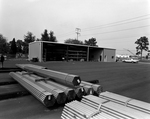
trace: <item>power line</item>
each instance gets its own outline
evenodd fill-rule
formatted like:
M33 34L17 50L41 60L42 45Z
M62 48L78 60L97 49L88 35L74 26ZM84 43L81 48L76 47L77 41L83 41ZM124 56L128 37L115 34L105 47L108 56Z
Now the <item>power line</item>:
M143 17L149 16L150 14L148 14L146 15L140 16L132 18L119 21L106 24L101 25L88 28L82 28L83 30L92 28L104 26L108 25L117 24L118 23L127 21L140 18Z
M131 21L123 23L114 24L110 25L102 25L97 27L99 28L94 28L85 30L82 32L87 31L94 30L101 29L109 27L118 26L118 25L127 24L134 22L143 21L141 20L149 19L150 17L142 19L139 20Z
M142 28L147 27L149 27L150 25L144 25L146 26L132 27L134 28L123 29L114 31L104 32L92 34L81 35L83 36L94 35L104 34L116 32L126 31L129 30Z
M89 31L90 29L95 30L95 29L102 29L102 28L106 28L106 27L112 27L112 26L122 25L123 24L131 23L131 22L137 22L137 21L141 21L141 20L149 19L150 17L147 18L139 19L139 18L141 18L141 17L146 17L146 16L149 16L150 14L144 15L143 16L134 17L134 18L126 19L121 21L113 22L112 23L108 23L109 24L99 25L99 26L94 26L95 27L83 28L84 31L83 32L85 31ZM64 38L66 35L71 35L75 33L72 31L64 34L61 34L57 36L62 36L65 35ZM139 19L139 20L134 20L134 19ZM134 21L129 21L129 20L134 20ZM121 23L121 22L125 22L125 23ZM98 27L101 27L101 28ZM128 22L127 22L128 21Z

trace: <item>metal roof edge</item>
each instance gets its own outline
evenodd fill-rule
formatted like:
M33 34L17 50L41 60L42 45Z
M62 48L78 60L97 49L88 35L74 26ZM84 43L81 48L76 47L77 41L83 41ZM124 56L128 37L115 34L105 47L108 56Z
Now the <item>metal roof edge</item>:
M78 44L65 43L61 43L48 41L35 41L28 44L30 44L40 42L46 43L59 44L66 45L79 46L87 47L96 48L102 48L106 49L117 50L113 48L100 47L98 46L91 46Z

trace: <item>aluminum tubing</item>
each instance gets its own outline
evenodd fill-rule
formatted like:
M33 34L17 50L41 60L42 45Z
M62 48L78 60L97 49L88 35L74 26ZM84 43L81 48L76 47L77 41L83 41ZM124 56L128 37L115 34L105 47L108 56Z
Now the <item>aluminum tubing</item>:
M82 86L84 88L86 95L89 95L90 93L90 95L94 94L94 91L92 87L88 85L82 84L79 85Z
M91 107L86 105L82 103L77 101L74 101L70 103L65 106L64 110L64 112L66 108L67 109L66 112L70 111L68 110L73 110L69 112L75 113L74 114L79 116L80 115L86 118L90 118L95 116L96 115L100 113L100 112L93 108L91 108Z
M77 112L79 111L75 111L72 109L67 107L63 107L66 109L63 111L71 113L73 115L75 116L73 117L78 117L82 119L87 119L81 114ZM63 113L62 112L62 114L63 114Z
M69 108L71 107L65 107L65 110L68 112L72 113L74 116L74 117L78 117L82 119L87 119L85 113L81 112L78 111L80 110Z
M104 99L101 98L93 95L86 95L88 96L83 96L82 100L85 100L90 101L90 102L95 104L96 105L100 105L100 104L108 102L108 100Z
M146 113L150 114L150 103L148 103L134 99L132 99L128 97L123 96L113 93L107 91L102 93L99 95L99 97L104 98L108 100L110 100L117 103L124 105L128 107L133 108L137 110L139 110Z
M97 105L93 103L92 103L89 101L85 100L82 98L81 102L93 108L98 109L98 106L100 105Z
M76 96L76 94L74 90L74 89L71 88L58 83L48 80L47 81L46 83L58 88L59 89L65 92L66 96L67 96L67 100L70 101L74 100ZM41 79L44 78L33 74L29 75L37 79Z
M85 81L81 81L81 84L88 85L92 87L95 93L95 94L99 95L102 91L102 87L101 86L97 84L93 84Z
M33 83L25 78L24 78L20 75L16 73L12 72L10 72L9 75L15 79L17 81L30 92L41 102L47 107L50 107L54 105L55 103L55 98L52 94L48 92L44 89Z
M127 107L113 102L110 102L102 104L101 108L103 111L103 109L114 112L117 114L121 114L119 115L131 118L142 119L142 118L146 119L150 119L150 114L145 113L138 110L136 110L132 108Z
M72 102L66 105L68 107L77 111L79 112L77 113L82 113L82 115L86 115L87 117L91 115L93 112L98 111L96 110L95 109L88 106L80 102L76 101L72 101Z
M30 64L16 64L17 67L23 69L24 71L24 67L27 66L28 66L40 69L45 69L47 68L42 66Z
M82 87L76 86L78 87L74 87L74 88L76 95L77 98L80 99L85 95L85 91L83 87Z
M65 85L74 86L78 86L81 82L81 80L79 76L78 75L74 75L60 72L47 69L38 69L33 67L27 66L24 67L25 70L33 72L39 75L47 78L48 77L53 79L57 82L61 83Z
M66 97L65 93L61 90L60 90L55 87L51 85L49 85L42 81L38 82L35 82L35 80L36 78L29 76L31 75L26 74L21 76L24 77L33 82L34 83L35 83L46 90L47 91L53 94L58 104L62 104L66 102ZM20 73L21 75L21 72Z

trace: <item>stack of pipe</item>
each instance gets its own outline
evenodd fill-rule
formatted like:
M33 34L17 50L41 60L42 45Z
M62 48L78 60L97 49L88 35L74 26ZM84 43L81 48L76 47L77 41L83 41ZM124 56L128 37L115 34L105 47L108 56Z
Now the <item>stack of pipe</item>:
M102 87L100 85L96 84L88 83L90 82L81 81L81 84L89 86L91 86L94 91L95 94L98 95L102 92Z
M79 100L80 99L85 95L85 91L83 87L81 86L74 86L76 87L71 87L75 90L76 96Z
M27 66L34 67L40 69L45 69L47 68L42 66L31 64L16 64L17 67L23 69L24 71L24 67Z
M52 94L52 93L49 92L37 85L25 78L24 78L19 74L12 72L10 72L9 75L15 79L17 81L31 93L41 102L47 107L50 107L54 105L55 103L55 98Z
M85 91L85 95L94 94L94 91L93 88L90 86L89 85L86 85L82 83L79 85L84 88ZM81 81L82 82L82 81Z
M98 96L100 97L107 100L118 103L119 104L124 105L128 107L133 108L137 110L143 111L144 112L150 114L150 104L145 102L130 98L123 96L113 93L107 91L102 93Z
M64 73L60 72L47 69L42 69L30 66L25 66L24 69L28 71L33 72L39 75L47 78L47 77L51 78L56 81L56 82L61 83L65 85L74 86L78 86L81 82L81 80L79 76L78 75L74 75L66 73Z
M127 119L150 119L150 114L148 114L138 110L136 110L132 108L127 107L123 105L121 105L117 103L112 102L108 102L106 103L105 103L100 106L100 110L103 112L108 113L111 115L112 114L117 117Z
M78 101L73 101L70 103L65 104L65 106L62 112L61 118L64 119L86 119L97 113L99 113L99 111L97 111L97 110L86 105Z
M39 86L45 89L49 92L53 94L55 98L57 103L60 104L62 104L66 102L66 98L67 98L64 92L64 91L61 90L56 87L53 86L46 83L42 81L40 81L36 82L37 79L34 77L32 77L31 73L30 75L26 73L18 72L16 73L22 75L22 77L23 77L29 80L34 83L35 83Z
M90 95L88 96L84 96L84 97L81 102L75 101L74 101L70 103L66 104L63 110L61 118L64 119L80 119L78 118L87 119L150 119L150 114L145 113L139 110L138 110L131 108L125 106L114 102L109 101L105 99L100 98L95 96Z
M148 114L142 111L138 110L128 107L125 106L115 102L110 102L112 101L105 99L107 98L102 98L91 95L87 95L89 96L84 96L81 101L83 103L93 108L102 111L100 112L104 112L110 115L112 115L118 118L132 119L134 118L138 119L142 119L144 117L146 119L150 118L150 114Z
M66 94L68 102L69 101L71 101L75 99L76 95L75 91L72 89L68 87L61 84L59 84L50 80L46 80L46 83L55 87L61 90ZM30 76L35 78L36 80L40 80L44 78L39 76L38 76L34 74L30 74ZM23 74L27 72L22 72Z
M98 110L99 109L99 105L103 104L104 103L108 102L108 100L100 98L96 96L90 95L86 95L88 96L83 96L82 100L80 101L83 103Z

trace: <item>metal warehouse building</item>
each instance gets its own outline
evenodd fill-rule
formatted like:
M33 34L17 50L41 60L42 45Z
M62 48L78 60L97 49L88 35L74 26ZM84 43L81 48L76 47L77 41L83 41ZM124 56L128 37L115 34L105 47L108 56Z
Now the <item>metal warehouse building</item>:
M46 61L60 61L65 60L70 61L68 60L79 61L91 61L108 62L115 62L116 49L106 48L99 47L93 46L82 45L72 44L67 44L54 42L44 41L35 41L37 42L33 42L29 43L29 60L31 60L34 58L39 58L37 59L41 62Z

